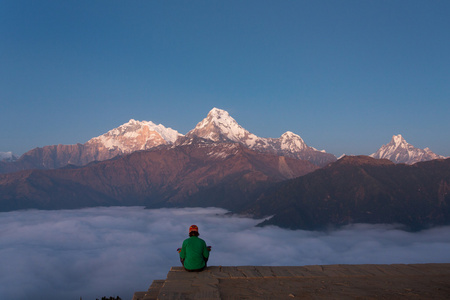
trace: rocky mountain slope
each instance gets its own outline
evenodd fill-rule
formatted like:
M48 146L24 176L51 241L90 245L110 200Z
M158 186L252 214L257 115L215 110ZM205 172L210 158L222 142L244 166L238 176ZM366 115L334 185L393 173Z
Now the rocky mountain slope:
M333 164L301 177L281 183L270 191L266 191L249 211L257 216L274 216L262 224L272 224L295 229L323 229L329 226L337 226L355 223L393 223L404 224L408 229L416 230L438 225L450 225L450 159L423 162L412 165L396 164L386 159L376 159L366 156L358 156L354 157L346 156Z
M271 183L303 175L319 168L306 161L253 151L237 143L215 143L205 140L197 139L183 145L173 146L163 146L147 151L140 151L111 160L95 163L82 167L75 167L52 170L32 170L0 175L0 211L32 208L49 209L74 208L103 205L145 205L153 207L170 206L217 206L235 210L243 206L262 188Z
M445 157L434 153L428 148L422 149L416 148L410 144L400 135L394 135L391 140L388 144L382 146L379 150L369 156L378 159L388 159L396 163L401 163L412 164L423 161L427 161L437 159L444 159Z

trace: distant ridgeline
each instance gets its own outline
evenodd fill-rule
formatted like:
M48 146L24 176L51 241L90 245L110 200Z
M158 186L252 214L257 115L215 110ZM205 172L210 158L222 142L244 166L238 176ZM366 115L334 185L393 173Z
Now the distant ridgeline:
M294 229L323 229L331 225L344 225L354 223L372 223L404 224L408 230L419 230L438 225L450 225L450 159L442 160L436 160L408 165L400 164L396 165L389 160L376 160L366 156L344 157L335 163L304 176L283 182L268 190L254 203L254 207L248 211L260 217L271 214L275 216L260 225L267 225L271 224Z
M0 175L0 211L6 211L31 208L44 209L68 209L97 206L124 205L144 205L150 207L216 206L225 208L237 213L251 214L257 217L274 216L260 225L275 225L295 229L323 229L331 225L344 225L354 223L394 223L403 224L413 231L433 226L450 224L450 159L418 163L413 165L395 164L387 160L378 160L366 156L346 157L321 169L304 161L265 154L260 154L234 144L201 147L189 146L142 152L76 169L38 170ZM220 161L207 159L219 154L224 158Z

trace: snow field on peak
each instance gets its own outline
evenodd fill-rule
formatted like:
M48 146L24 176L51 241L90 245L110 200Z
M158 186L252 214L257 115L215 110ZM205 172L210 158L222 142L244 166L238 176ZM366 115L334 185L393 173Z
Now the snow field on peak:
M395 145L406 144L407 144L406 140L403 138L401 134L397 134L399 135L394 135L392 138L392 143L393 141Z
M261 138L251 133L238 124L236 120L230 116L228 112L214 107L208 114L208 116L199 123L193 131L194 132L198 132L208 126L212 126L218 130L214 133L209 133L202 136L202 137L214 140L214 136L221 135L232 141L242 143L251 149L260 148L277 148L275 144L279 143L281 150L288 151L293 151L295 152L310 148L315 151L320 151L314 148L310 147L309 148L300 136L290 131L285 132L280 138ZM319 152L326 153L323 150Z
M206 118L204 119L192 130L189 132L204 138L216 141L222 136L234 142L238 142L246 145L251 149L260 139L255 135L246 130L236 122L236 120L230 116L228 112L217 108L213 108L208 114ZM211 131L209 132L203 132L208 126Z
M8 152L0 152L0 161L3 160L9 159L13 159L14 157L13 153L10 151Z
M434 153L428 148L423 149L417 148L410 144L399 134L393 136L389 144L384 145L374 153L369 156L379 159L385 158L390 160L396 163L403 163L412 164L417 162L430 160L434 159L445 158L441 156Z
M281 145L281 149L284 150L297 151L305 149L308 147L301 137L289 131L285 133L280 137Z
M125 145L130 143L131 141L135 141L145 134L149 135L138 143L142 145L137 145L139 150L144 150L147 141L164 139L163 140L168 143L174 143L178 137L183 136L177 131L166 127L161 124L157 125L150 121L138 121L131 119L130 121L116 128L111 130L104 134L90 140L91 143L98 142L102 143L104 147L111 150L117 148L124 152L128 152L132 151L129 146ZM145 127L149 131L145 133Z
M132 125L137 125L141 127L147 126L151 131L155 131L161 135L164 140L170 143L174 143L179 136L184 136L177 131L169 127L166 127L161 124L156 125L156 124L151 121L137 121L133 119L132 118L129 122L119 127L125 126L129 124Z
M257 137L252 134L239 125L228 113L222 113L212 118L211 122L215 125L220 128L221 132L225 134L228 138L234 141L239 141L245 138L250 137L250 139L254 139Z

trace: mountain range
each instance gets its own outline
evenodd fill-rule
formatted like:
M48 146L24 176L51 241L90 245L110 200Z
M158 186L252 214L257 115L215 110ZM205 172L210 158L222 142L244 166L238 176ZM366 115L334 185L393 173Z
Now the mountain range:
M270 153L309 161L318 166L322 167L336 160L335 156L308 146L300 136L289 131L285 133L279 138L261 138L244 129L224 110L213 108L208 114L206 118L199 122L196 127L184 135L173 129L167 128L161 124L157 125L150 121L137 121L133 119L117 128L113 129L102 135L91 139L84 144L62 145L52 145L33 149L25 153L19 159L10 152L0 152L0 173L8 173L31 169L56 169L69 165L82 166L97 161L101 161L138 151L147 150L161 146L183 144L185 140L195 136L216 142L237 142L250 149L265 153ZM444 157L433 153L427 148L423 150L414 147L406 142L401 135L393 136L391 143L382 146L379 150L370 156L377 158L386 158L396 163L405 163L410 164Z
M70 165L81 166L96 161L101 161L128 154L135 151L146 150L163 145L173 144L181 134L171 128L167 128L162 125L157 125L152 122L142 121L142 122L131 119L130 121L98 137L94 137L84 144L79 143L72 145L51 145L33 149L27 152L17 159L8 161L0 161L0 173L8 173L21 170L36 169L55 169Z
M102 205L144 205L150 207L185 206L218 206L236 210L245 204L244 200L250 197L260 188L276 182L301 176L319 168L307 161L258 152L247 148L237 143L216 143L198 138L194 138L188 143L174 147L163 147L145 151L140 151L114 159L90 164L83 167L71 167L49 170L29 170L0 175L0 212L27 208L48 209L77 208ZM209 195L212 189L214 196ZM216 192L223 188L222 192Z
M250 149L266 153L270 153L307 160L319 166L323 166L328 163L337 160L335 156L308 146L299 136L291 132L287 132L279 138L260 138L242 128L226 111L215 108L208 113L206 118L184 136L177 131L162 125L157 125L152 122L132 120L98 137L93 138L84 144L46 146L30 150L14 161L0 161L0 173L8 173L21 170L36 169L54 169L64 167L69 164L77 166L81 166L96 161L101 161L143 150L148 150L159 146L176 145L183 144L185 140L195 136L217 142L237 142Z
M153 208L160 207L216 206L225 208L235 213L246 214L267 219L260 225L275 225L295 229L322 229L354 223L399 223L414 231L433 226L450 224L450 160L439 156L424 155L424 150L413 148L399 135L371 156L345 156L338 160L332 155L309 146L296 134L288 131L279 138L260 138L241 127L226 111L214 108L194 129L183 135L172 129L152 123L133 120L83 144L48 146L30 151L15 161L0 162L4 174L0 174L0 211L27 209L69 209L94 206L121 206L140 205ZM431 160L417 163L413 160Z

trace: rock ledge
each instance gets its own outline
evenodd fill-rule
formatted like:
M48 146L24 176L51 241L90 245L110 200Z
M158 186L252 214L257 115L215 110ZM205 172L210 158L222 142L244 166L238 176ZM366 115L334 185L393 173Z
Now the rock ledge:
M192 273L184 271L182 267L172 267L165 280L155 280L147 292L138 292L134 294L133 300L176 299L303 299L409 299L448 299L450 294L450 264L395 264L391 265L325 265L272 267L268 266L213 266L200 273Z

